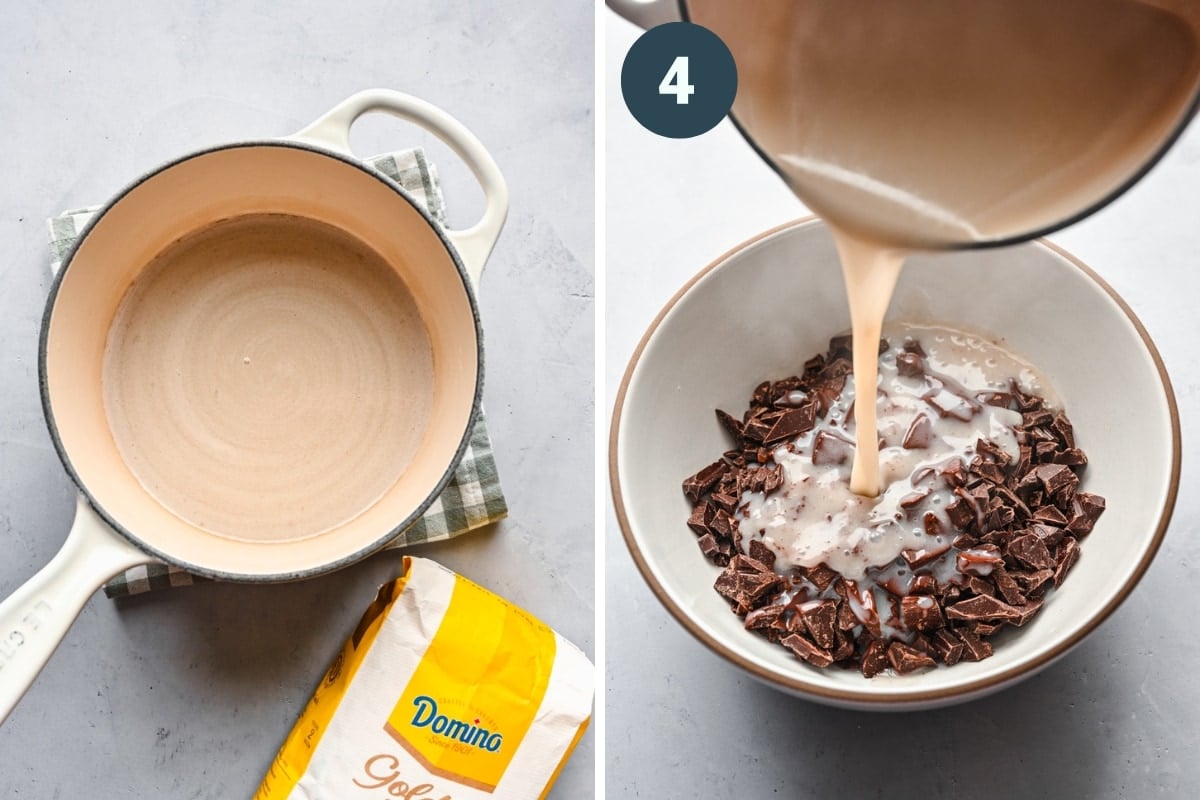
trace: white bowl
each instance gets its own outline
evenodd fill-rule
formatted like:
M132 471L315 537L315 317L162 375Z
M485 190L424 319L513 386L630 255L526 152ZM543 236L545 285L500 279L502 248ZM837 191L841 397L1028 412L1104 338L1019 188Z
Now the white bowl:
M806 219L767 232L724 255L689 281L654 320L629 364L615 404L610 449L610 474L617 516L632 555L648 584L676 619L707 646L765 683L813 700L844 707L895 710L936 707L983 696L1024 679L1053 662L1095 629L1126 597L1144 573L1161 543L1174 507L1180 468L1180 429L1174 396L1160 356L1139 321L1117 294L1086 266L1048 243L916 257L907 264L889 311L889 319L942 323L989 335L1040 368L1056 387L1090 462L1081 487L1107 498L1107 510L1081 547L1081 558L1060 590L1050 592L1043 611L1023 628L996 636L994 657L904 676L883 675L867 680L856 670L819 670L799 661L783 648L747 631L712 586L720 570L702 557L686 521L691 508L680 489L681 481L728 447L713 408L741 410L758 382L798 373L807 357L825 350L829 337L850 327L835 249L824 225Z

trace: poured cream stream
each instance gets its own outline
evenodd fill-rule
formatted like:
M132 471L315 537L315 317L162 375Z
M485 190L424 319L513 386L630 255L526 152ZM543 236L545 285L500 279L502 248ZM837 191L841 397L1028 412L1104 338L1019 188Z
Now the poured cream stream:
M1103 200L1133 176L1182 122L1200 81L1200 3L1183 0L890 0L760 0L747 4L716 0L686 0L691 19L717 33L731 49L739 70L735 118L802 201L830 223L842 261L854 335L854 381L858 397L874 396L879 331L907 251L941 249L1021 236L1059 223ZM859 495L880 494L874 403L860 403L852 487Z

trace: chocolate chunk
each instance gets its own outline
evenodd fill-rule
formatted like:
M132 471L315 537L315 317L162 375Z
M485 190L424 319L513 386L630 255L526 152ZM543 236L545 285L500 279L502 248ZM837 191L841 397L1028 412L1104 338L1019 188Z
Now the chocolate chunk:
M763 482L762 491L768 495L780 488L784 481L784 471L782 465L776 463L770 470Z
M1054 416L1049 428L1055 433L1065 449L1070 450L1075 450L1075 442L1073 430L1073 426L1061 411Z
M771 593L783 588L783 580L777 575L759 562L738 554L731 561L728 567L717 577L714 587L721 595L735 604L739 613L745 614L760 604L763 599Z
M1038 409L1023 413L1021 426L1027 429L1046 426L1052 421L1053 417L1050 411L1043 409Z
M936 659L937 653L928 635L921 632L913 632L911 642L905 642L910 646L932 658Z
M824 592L835 579L839 577L839 573L829 567L826 564L822 563L814 567L807 568L805 577L816 587L819 592Z
M733 513L738 503L736 495L719 492L714 492L710 497L710 501L718 508L730 514Z
M923 595L911 595L900 598L901 617L902 623L906 629L920 631L936 629L945 625L941 610L934 597Z
M1067 466L1059 464L1044 464L1036 467L1033 471L1037 479L1042 485L1046 494L1053 495L1068 486L1078 484L1078 478Z
M763 439L763 443L768 445L792 439L811 430L815 425L817 405L814 400L796 408L789 409L782 414Z
M917 595L932 595L936 593L937 587L936 579L931 575L923 574L914 576L909 587L910 594Z
M1010 408L1014 402L1013 394L1007 392L987 391L976 393L977 402L987 405L1002 408Z
M952 545L956 548L965 550L977 546L980 542L978 538L968 534L963 534L954 538Z
M963 656L964 646L961 640L950 630L945 627L932 632L931 641L938 658L948 666L954 666Z
M954 632L962 643L964 648L962 656L965 660L977 662L989 657L994 653L991 643L982 640L974 633L965 629L959 629Z
M764 381L756 387L752 395L752 405L764 406L769 402L771 384L770 381Z
M777 603L751 610L745 617L744 626L746 630L758 630L772 627L779 622L785 609L785 605Z
M730 514L722 509L717 508L708 524L710 529L718 539L732 540L733 536L733 532L736 527L736 522Z
M1067 531L1078 537L1085 536L1092 531L1096 522L1106 509L1106 502L1104 498L1098 495L1084 492L1077 492L1074 499L1073 508L1075 512L1067 526Z
M995 596L996 591L992 583L980 577L973 575L969 575L964 579L962 587L965 591L978 595Z
M714 557L721 553L716 539L710 534L705 534L698 539L698 544L703 555L710 560L714 560Z
M932 422L926 414L919 413L912 421L902 441L902 447L906 449L923 449L928 447L932 439Z
M950 543L940 544L932 543L920 549L906 549L902 551L901 555L911 568L916 569L928 565L950 549ZM932 516L932 511L926 514L926 521ZM928 533L928 521L925 527ZM933 516L934 521L938 519Z
M1024 606L1019 607L1020 616L1016 619L1010 621L1010 624L1018 627L1022 626L1041 610L1044 600L1041 598L1030 599Z
M742 423L731 415L720 409L716 409L715 413L720 423L733 437L736 442L740 442L742 435Z
M683 481L683 491L690 501L694 504L698 502L703 494L713 487L728 470L728 465L722 459L702 469Z
M1056 565L1053 579L1055 587L1060 587L1067 574L1077 561L1079 556L1077 540L1067 536L1060 545L1056 553Z
M1049 569L1043 569L1032 572L1015 571L1010 573L1027 596L1031 595L1039 590L1047 581L1051 580L1054 574L1053 570Z
M801 609L799 613L813 641L819 647L826 650L832 650L836 645L836 628L837 602L832 600L817 602L811 606Z
M1058 444L1055 442L1040 442L1034 445L1033 454L1033 459L1035 463L1040 464L1050 463L1054 462L1058 451Z
M1008 604L1015 606L1025 606L1028 600L1021 591L1014 578L1002 567L997 567L992 575L993 581L999 593Z
M761 444L764 438L770 431L773 426L774 422L765 420L760 417L752 417L743 425L743 439L746 443Z
M887 656L887 646L880 638L870 638L860 658L860 669L865 678L871 678L888 669L889 660Z
M894 641L887 647L887 660L898 674L907 674L923 668L936 666L936 662L928 655L910 646L898 641Z
M1033 513L1033 520L1055 526L1063 527L1068 524L1068 519L1058 508L1052 505L1047 505L1039 508Z
M961 498L946 506L945 510L953 526L960 530L966 530L976 519L975 511Z
M904 352L917 354L923 358L927 356L927 354L918 340L909 338L902 344L901 349Z
M843 661L852 658L855 654L856 649L853 641L849 636L842 632L838 631L835 638L835 645L831 652L831 656L835 661Z
M803 372L806 377L812 377L819 373L825 366L825 355L819 354L805 361Z
M688 526L700 537L710 532L710 527L716 508L713 503L706 501L694 507L690 516L687 522Z
M1074 448L1052 454L1051 460L1053 463L1075 467L1086 467L1088 463L1086 454L1081 449Z
M925 533L929 536L934 537L942 535L944 531L944 527L941 519L932 512L926 512L922 520ZM922 550L927 551L931 548L925 548Z
M1008 623L1002 622L996 622L992 623L984 622L974 622L969 625L967 629L979 637L988 637L995 633L1004 627Z
M794 634L781 640L781 644L787 647L799 658L814 666L821 668L826 667L833 663L833 659L830 653L820 648L802 636Z
M848 603L844 601L838 603L837 620L837 626L840 631L849 631L860 624L859 620L855 616Z
M910 509L919 504L931 494L931 489L925 488L908 494L901 498L898 502L899 507L905 509Z
M965 485L967 476L967 471L962 461L957 458L953 458L938 468L938 473L949 486L956 488Z
M813 443L812 463L819 466L844 464L853 457L854 443L828 431L818 431Z
M897 355L896 360L898 375L906 377L920 377L924 374L925 370L924 360L920 354L913 352L902 352Z
M1030 570L1035 570L1050 568L1055 566L1055 562L1042 538L1035 533L1028 533L1011 539L1007 547L1007 555L1019 562Z
M854 581L842 577L833 586L869 633L877 637L882 635L881 623L876 607L874 594L869 586L861 590Z
M1001 467L997 464L989 462L981 462L970 466L970 474L977 476L993 484L999 485L1004 483L1006 476Z
M749 543L747 548L749 557L769 568L773 568L778 555L762 541L758 539L752 539Z
M987 439L979 438L976 443L975 450L979 457L984 461L990 463L997 464L1002 467L1008 466L1012 459L1010 455L1006 451L993 441Z
M1017 609L1001 600L985 595L979 595L966 600L961 600L945 609L945 614L948 619L971 622L978 621L991 621L995 620L1006 621L1019 618L1020 613Z

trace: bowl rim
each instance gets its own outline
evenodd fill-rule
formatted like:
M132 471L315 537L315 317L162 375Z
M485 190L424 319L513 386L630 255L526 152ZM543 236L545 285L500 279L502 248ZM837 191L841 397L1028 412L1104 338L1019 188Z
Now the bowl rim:
M1039 657L1015 665L995 675L942 689L918 691L888 691L866 695L856 691L820 686L762 668L702 629L685 611L674 602L645 559L633 533L625 506L618 467L618 451L622 418L630 382L646 348L667 315L700 280L747 249L781 232L821 223L820 218L810 215L770 228L730 248L688 279L660 310L642 336L628 362L614 402L609 435L609 481L614 510L626 546L641 575L661 604L691 635L719 655L765 683L784 690L823 700L865 707L894 705L898 707L963 698L978 692L999 689L1054 662L1090 634L1118 608L1138 584L1157 553L1171 521L1178 495L1182 455L1180 422L1176 398L1165 365L1148 332L1126 301L1102 278L1078 258L1052 242L1040 238L1032 241L1056 254L1107 293L1133 325L1156 368L1167 403L1171 426L1171 459L1170 482L1151 542L1132 573L1108 604Z

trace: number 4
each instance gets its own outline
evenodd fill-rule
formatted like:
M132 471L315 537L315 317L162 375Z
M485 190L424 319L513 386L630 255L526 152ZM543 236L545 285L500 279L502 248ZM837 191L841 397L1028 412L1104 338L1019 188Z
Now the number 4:
M658 92L663 95L675 94L677 104L688 104L690 95L695 94L695 87L688 82L688 69L689 59L685 56L676 57L659 86Z

